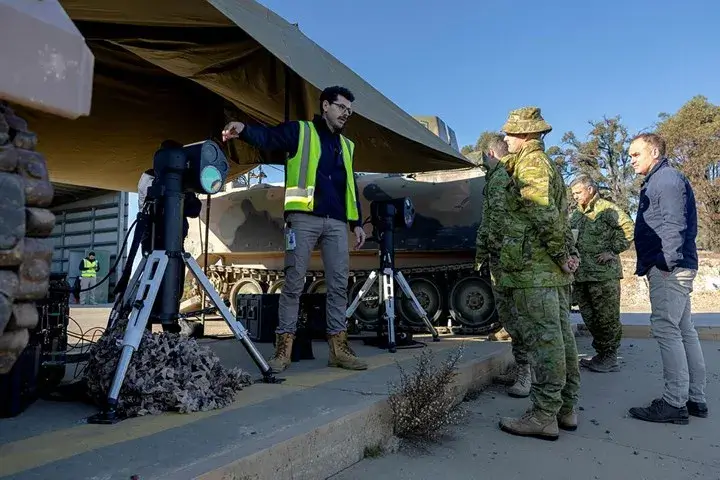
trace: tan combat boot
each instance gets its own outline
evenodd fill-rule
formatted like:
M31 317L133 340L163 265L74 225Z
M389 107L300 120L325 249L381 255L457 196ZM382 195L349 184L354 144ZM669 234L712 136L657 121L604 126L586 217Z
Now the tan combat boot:
M279 373L285 370L291 363L291 355L293 343L295 336L295 334L285 333L283 334L276 334L276 339L275 343L276 349L274 355L269 359L268 364L271 368L273 373Z
M523 364L518 367L518 373L516 382L507 390L508 395L515 398L525 398L529 396L532 383L531 369L529 364Z
M533 410L532 408L519 418L503 417L499 424L501 430L514 435L523 436L529 436L546 440L557 440L559 436L558 420L555 416L550 417Z
M497 376L493 378L493 383L509 386L514 384L517 380L518 368L518 364L514 363L509 369L506 373Z
M502 329L488 336L488 340L493 341L510 341L511 337L504 327Z
M561 409L557 416L558 427L564 430L571 431L577 430L578 422L578 417L576 409Z
M333 335L328 335L329 355L328 366L333 367L337 367L352 370L363 370L367 369L367 363L359 359L348 343L347 338L347 332L343 331Z

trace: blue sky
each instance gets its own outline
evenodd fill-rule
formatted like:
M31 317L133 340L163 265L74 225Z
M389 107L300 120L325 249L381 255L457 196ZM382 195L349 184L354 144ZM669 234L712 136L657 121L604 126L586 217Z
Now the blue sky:
M673 112L694 95L703 94L715 103L720 102L720 35L717 31L720 5L717 0L674 2L666 0L608 0L601 2L515 0L491 2L480 0L372 0L356 1L304 0L258 0L291 23L298 23L302 31L410 114L438 114L455 131L460 145L474 143L482 130L500 128L510 109L526 105L538 105L555 130L547 137L548 146L559 141L563 133L571 129L583 138L587 131L587 121L620 114L632 133L653 126L659 112Z

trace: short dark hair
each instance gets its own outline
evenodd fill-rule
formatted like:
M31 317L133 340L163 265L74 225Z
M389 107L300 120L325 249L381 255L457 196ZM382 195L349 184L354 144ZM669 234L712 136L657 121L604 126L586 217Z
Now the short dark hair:
M343 96L352 103L355 99L353 93L348 89L344 87L340 86L332 86L324 89L320 96L320 109L322 112L322 105L324 101L329 101L327 102L332 103L337 100L338 96Z
M659 155L661 158L665 156L666 152L666 143L664 139L659 135L654 133L641 133L632 138L631 143L632 143L636 140L642 140L653 148L657 148L659 152Z
M578 184L586 187L589 186L594 188L596 192L599 190L596 182L589 175L585 174L579 174L570 184L570 188L571 188Z
M509 153L507 144L504 140L504 135L497 133L492 133L489 140L487 144L486 150L494 150L501 158Z

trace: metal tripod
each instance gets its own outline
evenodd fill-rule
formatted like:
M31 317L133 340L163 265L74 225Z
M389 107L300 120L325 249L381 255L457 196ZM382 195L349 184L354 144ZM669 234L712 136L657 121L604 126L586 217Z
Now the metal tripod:
M160 288L169 260L165 250L155 250L145 258L131 280L131 286L116 303L116 307L111 314L110 322L113 327L120 317L126 303L131 298L132 292L137 291L122 343L122 351L108 395L106 410L90 418L89 423L113 424L119 421L116 410L119 394L133 354L138 348ZM250 339L246 328L235 319L197 263L187 252L179 253L183 261L220 313L236 337L244 346L263 375L262 381L266 383L277 383L269 366Z
M392 353L396 352L394 296L394 282L397 281L405 295L411 299L414 308L432 334L434 342L439 341L438 333L431 323L426 313L415 296L401 271L388 267L384 267L380 279L380 287L379 291L380 301L384 306L384 315L387 320L388 328L388 351ZM367 293L377 277L377 272L373 269L355 298L346 311L346 318L350 318L358 306L363 297Z

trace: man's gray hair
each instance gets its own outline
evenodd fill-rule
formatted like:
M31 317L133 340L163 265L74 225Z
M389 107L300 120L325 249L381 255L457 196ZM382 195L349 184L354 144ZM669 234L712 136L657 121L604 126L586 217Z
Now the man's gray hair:
M488 151L492 149L494 151L498 158L502 158L509 153L507 144L504 140L504 136L501 134L493 134L487 144L487 149Z
M598 185L593 178L586 174L580 174L570 183L570 189L576 185L581 185L586 187L589 186L593 188L596 193L598 190Z

